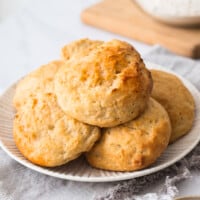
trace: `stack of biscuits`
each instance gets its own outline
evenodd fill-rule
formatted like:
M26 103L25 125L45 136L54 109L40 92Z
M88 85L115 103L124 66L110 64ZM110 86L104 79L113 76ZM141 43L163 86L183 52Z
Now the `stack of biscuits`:
M62 48L62 59L54 61L35 70L20 81L17 86L13 102L16 110L13 129L14 139L17 147L24 156L33 163L41 166L52 167L63 165L77 158L84 153L87 161L93 167L106 170L119 171L133 171L147 167L156 161L167 147L171 143L188 133L192 126L194 118L194 101L192 95L178 78L165 72L147 69L138 52L128 43L117 40L106 42L86 39L82 39L71 43Z

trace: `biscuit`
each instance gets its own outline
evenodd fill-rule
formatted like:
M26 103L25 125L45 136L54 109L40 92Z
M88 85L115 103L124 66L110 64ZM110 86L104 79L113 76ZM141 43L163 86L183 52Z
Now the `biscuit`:
M146 167L155 162L156 160L166 148L168 144L171 132L171 126L170 121L168 115L166 111L159 103L152 99L149 99L148 106L143 113L137 118L127 123L111 128L103 129L101 138L87 154L86 152L86 158L90 165L94 167L106 170L121 171L132 171L141 169Z
M33 95L37 94L38 93L52 93L54 90L54 84L53 80L56 73L59 68L62 64L64 62L60 61L53 61L35 70L18 82L13 100L14 107L17 109L21 109L19 108L24 105L25 101Z
M103 41L96 40L92 40L85 38L83 39L82 39L72 42L69 44L63 47L61 51L61 55L62 59L66 60L73 59L73 58L78 59L82 57L86 56L93 50L98 46L104 43L103 42Z
M52 167L59 166L68 162L76 158L83 152L89 151L100 136L99 128L82 123L69 117L59 108L57 104L55 95L50 93L48 94L41 94L31 98L19 109L16 115L14 120L14 124L13 128L14 138L16 145L25 158L38 165L48 167Z
M184 135L188 133L191 128L193 124L194 118L194 111L195 109L194 100L192 96L188 90L179 79L175 76L171 74L161 71L155 70L151 70L152 75L154 83L152 94L152 97L156 99L167 111L169 115L171 121L172 127L172 132L170 140L170 144L171 143L175 141Z
M76 119L83 122L101 127L112 127L131 120L139 115L145 108L149 99L152 87L152 79L150 73L146 68L138 52L130 45L128 43L117 40L113 40L109 42L105 42L97 47L86 56L79 59L72 59L67 61L58 71L55 78L55 92L60 106L67 114Z

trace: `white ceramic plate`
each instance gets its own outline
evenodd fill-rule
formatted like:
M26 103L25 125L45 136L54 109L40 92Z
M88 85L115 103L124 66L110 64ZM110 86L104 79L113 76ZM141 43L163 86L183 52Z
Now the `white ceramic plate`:
M23 157L17 149L13 140L12 131L12 127L14 112L12 105L12 101L13 95L15 91L15 85L11 86L0 98L0 145L5 152L14 159L18 162L25 166L41 173L60 178L65 179L77 181L92 182L106 182L124 180L142 176L150 174L156 172L169 166L176 162L182 158L187 154L196 146L200 139L200 99L200 95L197 89L189 82L176 74L180 78L188 89L189 89L195 100L196 106L196 115L194 124L192 129L189 134L188 134L173 144L169 146L158 160L154 164L147 168L139 171L131 172L113 172L95 169L89 166L86 162L83 157L73 161L66 165L60 167L50 168L46 168L35 165L30 162ZM148 68L161 69L159 70L167 71L159 66L151 63L146 63ZM169 73L174 73L168 70Z

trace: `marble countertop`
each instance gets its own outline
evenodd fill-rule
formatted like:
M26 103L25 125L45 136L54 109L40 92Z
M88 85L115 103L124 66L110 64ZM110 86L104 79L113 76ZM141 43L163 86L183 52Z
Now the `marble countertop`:
M152 47L146 44L114 34L85 25L80 20L80 13L85 8L98 1L96 0L78 0L74 1L58 0L42 0L44 1L36 0L18 0L17 4L15 0L0 0L0 4L2 3L0 10L0 88L0 93L2 93L7 87L26 74L35 68L52 60L58 59L59 57L61 47L71 41L81 38L87 37L93 39L109 40L115 38L122 39L132 43L142 56L149 51ZM194 179L180 184L180 195L190 194L200 194L198 189L200 184L199 177L194 177Z

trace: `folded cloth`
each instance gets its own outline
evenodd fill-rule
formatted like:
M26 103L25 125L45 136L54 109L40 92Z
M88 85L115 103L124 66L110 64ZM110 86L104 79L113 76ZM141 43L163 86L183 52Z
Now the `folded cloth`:
M176 187L176 183L181 181L190 177L190 171L198 168L200 172L200 143L190 154L180 161L172 166L159 172L146 176L116 183L86 183L76 182L58 179L35 172L21 165L12 159L0 149L0 199L3 200L56 200L64 200L68 199L71 200L88 200L92 199L105 200L117 200L121 199L132 200L171 200L174 196L178 194L178 188ZM199 76L200 72L200 61L177 56L158 46L155 46L147 55L143 56L145 60L159 64L172 70L183 76L190 81L200 90L200 80ZM145 194L140 194L151 185L155 185L159 182L163 186L159 191L155 192L150 191Z
M172 70L177 73L181 75L187 79L192 83L200 90L200 59L196 59L196 60L180 56L178 56L170 52L163 48L158 45L157 45L153 47L151 51L149 51L146 55L142 56L144 57L144 60L149 61L155 63Z

